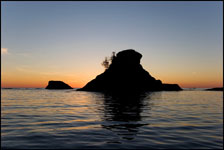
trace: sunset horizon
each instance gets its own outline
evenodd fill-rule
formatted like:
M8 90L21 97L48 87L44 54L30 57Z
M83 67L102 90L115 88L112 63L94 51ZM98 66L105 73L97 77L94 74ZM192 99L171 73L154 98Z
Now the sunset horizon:
M71 80L66 80L62 78L60 78L50 79L40 83L36 83L32 84L28 83L24 83L24 81L23 80L21 84L21 82L17 84L8 82L4 84L2 81L1 88L46 88L46 85L47 87L49 81L62 81L66 83L72 87L73 88L81 88L87 84L91 80L96 78L96 76L104 72L104 71L99 73L95 76L94 76L89 80L85 82L83 82L79 84L71 82L69 81ZM189 82L182 84L181 82L177 82L177 80L175 80L168 82L163 82L163 80L162 80L158 78L155 78L160 80L164 83L166 83L170 84L174 83L178 84L181 88L208 88L223 87L223 83L221 81L220 83L214 82L210 83L208 82L196 84L194 84L198 82Z
M73 88L81 88L85 86L88 82L94 79L99 75L105 71L107 69L103 69L102 72L96 73L96 75L91 77L91 76L88 78L90 79L82 82L76 81L77 82L72 82L71 83L72 79L68 79L61 77L55 77L53 76L48 79L44 79L40 82L36 83L34 81L32 85L31 83L33 82L28 80L22 80L21 79L16 81L6 82L6 81L1 82L1 87L4 88L46 88L47 85L49 81L62 81L66 83L72 87ZM179 81L176 79L165 82L164 82L163 78L162 80L151 74L150 73L147 69L146 71L151 75L154 76L157 80L161 80L162 82L168 84L175 83L180 85L180 87L185 88L210 88L219 87L223 87L223 85L222 81L218 82L218 81L213 80L213 82L209 81L205 82L199 80L194 79L194 81L189 81L189 79L188 77L188 81ZM39 77L45 78L47 77L43 75ZM69 76L73 77L72 76L71 73ZM63 75L66 76L66 74ZM196 73L191 73L194 74ZM192 78L191 80L193 80ZM143 67L144 69L144 66ZM21 82L18 82L19 81Z
M104 72L104 68L101 64L105 57L110 56L112 52L118 53L119 51L132 48L142 54L141 64L146 71L158 80L160 80L164 83L175 83L179 85L183 88L202 88L223 87L223 48L222 7L221 2L112 2L6 2L1 2L2 12L2 19L1 34L2 38L1 45L1 88L25 87L23 88L45 88L50 80L59 80L65 82L74 88L80 88L100 74Z
M4 88L46 88L46 85L47 87L49 81L62 81L66 83L72 87L73 88L81 88L85 86L88 82L94 79L99 75L105 71L106 70L102 67L100 63L99 64L102 68L102 72L95 72L96 75L94 75L87 77L90 79L84 81L83 79L82 82L78 81L76 81L76 82L72 80L72 74L67 75L69 76L70 76L70 79L66 78L66 74L61 75L61 77L56 77L52 75L49 78L48 75L48 74L40 76L38 77L42 78L41 83L39 80L38 83L34 81L29 81L31 80L33 76L32 75L30 80L24 79L25 80L20 80L22 79L18 77L18 80L11 80L11 82L4 80L1 83L1 87ZM150 73L149 74L153 76L158 80L161 80L163 84L164 83L168 84L175 83L180 85L180 87L185 88L206 88L223 87L223 83L220 79L220 81L213 79L210 78L210 81L206 81L206 82L195 79L189 78L191 77L186 78L186 82L184 79L184 81L180 79L175 79L171 80L171 79L175 77L176 76L170 76L170 80L167 80L166 81L167 77L163 75L164 79L158 78L154 75L149 72L151 71L145 70ZM193 72L193 73L195 77L196 72ZM159 76L159 74L155 74L158 76ZM143 68L145 67L142 64ZM46 79L47 77L48 77L48 79Z
M1 1L1 149L122 149L223 149L223 1L218 1Z

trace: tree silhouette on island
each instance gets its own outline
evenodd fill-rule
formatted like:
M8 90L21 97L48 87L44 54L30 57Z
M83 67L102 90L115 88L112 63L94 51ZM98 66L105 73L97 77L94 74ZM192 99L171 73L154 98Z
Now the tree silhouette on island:
M120 51L116 56L114 51L110 59L106 57L102 64L105 68L105 71L94 79L87 83L83 88L77 89L79 91L90 91L110 93L137 93L147 91L178 91L182 90L178 84L164 84L159 80L157 80L153 77L145 70L143 68L140 63L140 59L143 58L141 54L132 49L128 49L126 50ZM49 86L48 84L47 89L70 89L71 87L61 81L49 81ZM109 59L111 62L110 64Z

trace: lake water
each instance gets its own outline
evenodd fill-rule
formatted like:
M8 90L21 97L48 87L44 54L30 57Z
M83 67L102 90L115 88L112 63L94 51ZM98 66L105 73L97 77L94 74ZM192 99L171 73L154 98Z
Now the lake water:
M162 148L169 148L194 149L198 148L223 149L223 92L218 91L186 90L178 92L150 92L140 95L131 96L129 95L118 97L95 92L87 92L71 90L56 90L34 89L1 89L1 140L2 148L39 149L81 149L88 148L103 149L110 148L117 149Z

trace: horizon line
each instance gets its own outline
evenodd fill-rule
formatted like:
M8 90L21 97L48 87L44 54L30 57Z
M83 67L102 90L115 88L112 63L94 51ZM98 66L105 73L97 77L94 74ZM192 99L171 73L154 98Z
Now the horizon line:
M1 89L11 89L24 88L35 88L40 89L44 89L47 87L1 87ZM202 88L206 88L204 89L209 88L219 88L224 86L218 86L216 87L181 87L181 88L185 89L189 89ZM71 88L76 89L80 88L82 87L73 87Z

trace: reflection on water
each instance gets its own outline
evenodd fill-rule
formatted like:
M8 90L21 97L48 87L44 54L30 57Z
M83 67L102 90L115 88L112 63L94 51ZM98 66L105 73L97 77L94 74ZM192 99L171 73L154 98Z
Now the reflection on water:
M112 122L112 124L102 124L102 127L111 131L115 132L117 135L122 137L123 139L132 140L134 139L134 137L138 131L138 128L145 125L149 125L141 122L141 113L144 108L144 98L147 96L147 99L150 100L149 98L150 94L146 95L145 93L141 94L118 95L104 95L104 100L103 98L104 106L102 119L106 122Z
M82 149L86 148L103 149L111 148L116 149L127 149L156 148L183 149L202 148L223 149L223 92L207 91L191 91L169 92L160 92L144 93L137 95L111 95L94 92L84 92L72 90L66 90L60 91L56 90L34 89L3 89L1 95L1 140L2 148L37 149Z

